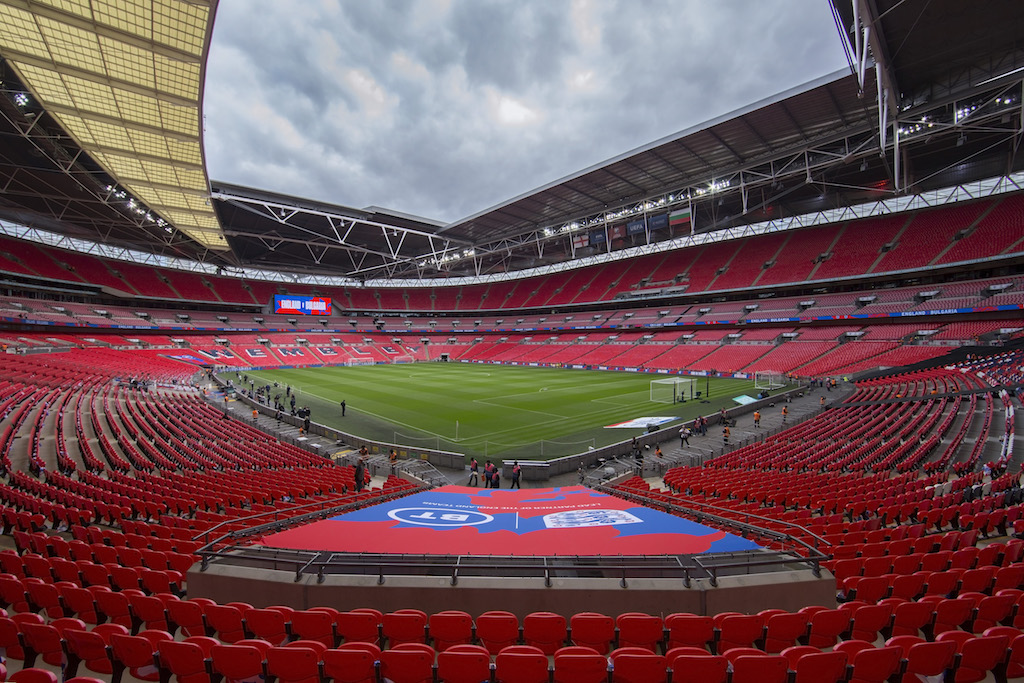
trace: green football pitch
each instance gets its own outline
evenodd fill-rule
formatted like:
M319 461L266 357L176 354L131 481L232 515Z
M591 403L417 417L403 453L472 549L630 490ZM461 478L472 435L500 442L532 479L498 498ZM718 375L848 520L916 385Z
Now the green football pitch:
M309 406L313 421L355 436L421 448L433 448L482 457L549 459L629 439L645 431L643 426L625 429L607 426L643 417L673 417L672 424L734 405L733 396L757 394L751 380L696 378L686 390L686 403L650 402L650 383L657 375L618 372L454 363L417 363L369 366L268 370L247 373L258 383L278 384L282 398L288 385L297 393L297 407ZM699 390L708 401L690 400ZM341 417L340 402L346 400L346 417ZM233 371L224 375L238 381Z

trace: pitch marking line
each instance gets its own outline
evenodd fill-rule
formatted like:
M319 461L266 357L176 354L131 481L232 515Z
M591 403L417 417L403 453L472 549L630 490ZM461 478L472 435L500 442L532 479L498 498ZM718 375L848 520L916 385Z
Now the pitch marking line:
M534 395L537 391L532 391L507 395L490 399L474 399L473 402L478 402L506 409L518 410L545 416L551 419L535 423L531 427L543 427L571 419L584 419L600 415L608 415L604 420L617 419L610 409L595 410L570 416L554 416L550 413L489 403L492 400L520 396ZM487 441L496 436L522 431L523 427L514 427L503 430L489 432L485 435L465 437L461 439L455 439L449 436L440 434L363 409L351 409L374 417L385 422L402 426L412 430L457 444ZM615 406L622 405L613 401L613 397L602 399L591 399L591 403L610 402ZM616 380L611 382L603 382L596 386L606 387L620 383L626 384L631 382ZM305 392L327 402L334 403L322 395L308 389ZM547 439L539 438L527 443L536 443ZM577 385L564 389L577 389ZM638 391L629 393L640 394L644 392Z

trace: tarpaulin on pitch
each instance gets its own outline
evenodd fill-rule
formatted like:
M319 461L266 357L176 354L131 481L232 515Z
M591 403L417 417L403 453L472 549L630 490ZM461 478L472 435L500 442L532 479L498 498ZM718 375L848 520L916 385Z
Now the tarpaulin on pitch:
M624 555L670 555L749 550L759 548L752 541L581 486L518 490L447 486L358 510L340 516L266 536L263 545L291 549L407 554L536 556L575 555L601 556Z

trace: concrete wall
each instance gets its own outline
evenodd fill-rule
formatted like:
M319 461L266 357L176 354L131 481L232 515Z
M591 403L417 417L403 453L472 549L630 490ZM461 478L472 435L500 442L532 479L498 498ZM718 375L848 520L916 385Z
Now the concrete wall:
M590 610L612 615L628 612L642 612L659 615L681 612L712 615L726 611L753 613L770 607L794 611L809 605L835 606L834 578L826 572L818 579L807 569L721 578L715 588L706 580L694 580L687 589L679 579L628 579L624 588L617 578L553 578L551 587L545 586L543 578L462 578L452 587L450 577L390 576L380 585L377 576L329 576L319 585L315 575L306 575L297 583L293 572L212 564L205 573L194 569L188 574L189 597L207 597L220 602L241 601L260 606L287 605L300 609L324 605L343 610L369 606L386 612L404 608L417 608L429 613L456 608L475 616L490 610L505 610L522 617L531 612L550 611L568 616Z

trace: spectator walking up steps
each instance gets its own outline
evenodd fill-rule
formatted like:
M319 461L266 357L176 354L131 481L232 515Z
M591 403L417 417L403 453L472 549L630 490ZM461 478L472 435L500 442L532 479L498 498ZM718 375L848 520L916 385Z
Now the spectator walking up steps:
M365 466L363 458L360 457L355 468L355 492L361 492L364 483L365 471Z

